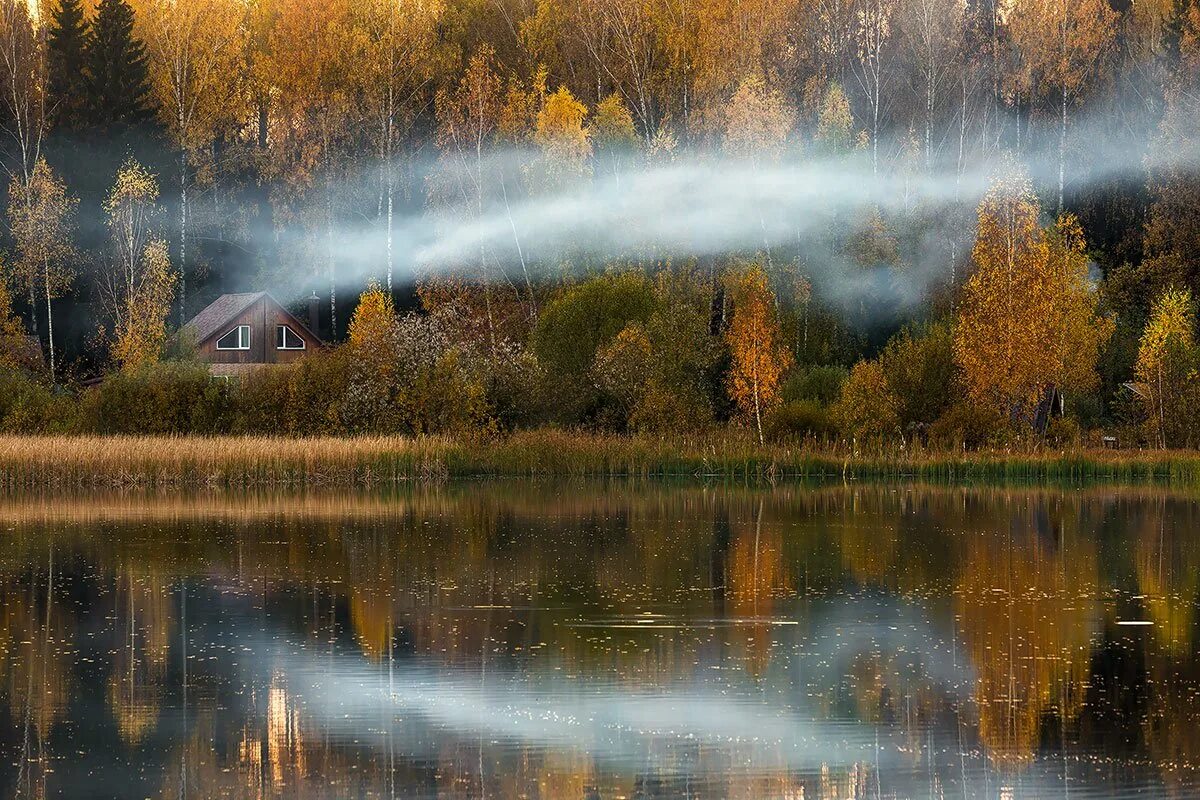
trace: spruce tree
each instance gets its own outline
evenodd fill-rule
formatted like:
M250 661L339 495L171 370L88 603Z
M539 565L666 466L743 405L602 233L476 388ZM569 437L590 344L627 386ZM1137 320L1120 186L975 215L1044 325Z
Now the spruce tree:
M125 0L100 0L92 27L86 41L86 65L91 122L102 126L116 124L134 124L146 120L151 115L145 46L134 34L134 12Z
M88 86L85 77L86 24L80 0L63 0L52 14L48 43L49 88L55 115L60 124L70 128L76 128L83 124L87 103Z

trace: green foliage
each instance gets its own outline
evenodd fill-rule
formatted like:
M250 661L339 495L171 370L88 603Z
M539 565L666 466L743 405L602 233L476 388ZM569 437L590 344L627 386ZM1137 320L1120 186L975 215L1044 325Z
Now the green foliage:
M88 82L89 118L97 125L134 124L148 120L152 115L147 60L144 44L134 35L134 12L125 0L100 0L86 43L86 74Z
M645 322L656 307L652 284L646 276L638 272L627 271L595 276L564 289L542 309L532 340L535 353L548 370L567 376L582 376L590 367L600 346L612 339L631 322Z
M862 361L854 366L842 387L839 399L833 411L834 417L843 433L861 440L879 440L899 434L900 421L896 411L897 401L889 389L884 371L878 361Z
M895 411L902 430L909 434L924 431L946 411L960 392L957 385L953 351L953 337L949 324L936 322L921 329L905 329L890 340L880 355L880 362L890 392L895 402Z
M62 0L52 12L47 45L47 54L49 78L49 92L58 122L69 129L81 127L84 120L87 85L85 72L86 52L86 25L81 0Z
M768 438L774 441L817 438L825 438L837 430L827 406L812 399L800 399L786 402L770 412L763 424Z
M0 367L0 432L11 434L39 434L68 432L76 426L76 407L72 398L54 392L51 387L23 370Z
M606 420L611 427L646 432L692 431L711 424L714 414L713 398L721 381L716 367L721 353L720 341L708 333L708 301L703 288L691 275L672 275L664 273L655 284L655 308L645 323L631 323L598 350L590 372L596 386L605 393L612 406Z
M781 393L785 402L810 401L822 406L832 405L840 396L841 388L848 375L848 371L840 365L810 365L796 368L782 386Z
M87 431L106 434L214 434L229 430L231 408L228 383L212 378L205 365L185 362L151 362L134 369L113 372L101 383L85 392L81 402L81 426Z

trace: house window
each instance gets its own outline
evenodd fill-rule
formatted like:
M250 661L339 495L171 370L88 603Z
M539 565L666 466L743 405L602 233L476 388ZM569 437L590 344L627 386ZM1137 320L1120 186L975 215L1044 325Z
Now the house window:
M216 343L217 350L250 350L251 330L249 325L241 325L232 329L218 339Z
M306 347L305 341L292 329L286 325L278 325L276 328L276 348L280 350L304 350Z

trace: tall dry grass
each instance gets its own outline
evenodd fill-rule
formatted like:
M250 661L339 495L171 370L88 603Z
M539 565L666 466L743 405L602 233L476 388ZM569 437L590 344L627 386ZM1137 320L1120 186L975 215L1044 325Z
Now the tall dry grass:
M0 437L0 486L12 487L327 486L370 485L479 476L652 477L708 477L729 479L862 478L918 478L949 481L1159 481L1191 485L1200 484L1200 453L1140 451L1053 451L954 453L901 449L854 453L836 448L776 445L763 446L735 432L712 437L672 438L632 437L543 430L490 438L408 437L284 438L265 437L19 436Z

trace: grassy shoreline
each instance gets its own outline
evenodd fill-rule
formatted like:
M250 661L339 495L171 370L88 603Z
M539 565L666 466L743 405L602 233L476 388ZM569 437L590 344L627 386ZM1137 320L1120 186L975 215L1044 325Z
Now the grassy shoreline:
M953 482L983 481L1060 482L1154 482L1200 486L1200 451L1041 450L1024 452L993 451L966 453L901 450L855 455L847 450L781 445L760 446L749 438L728 434L705 438L653 439L546 430L480 439L377 437L295 439L263 437L0 436L0 488L44 488L352 486L484 477L590 477L691 478L782 481L800 479L920 479Z

